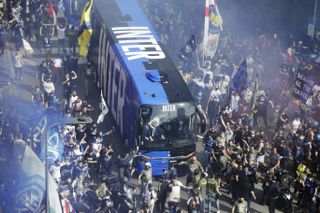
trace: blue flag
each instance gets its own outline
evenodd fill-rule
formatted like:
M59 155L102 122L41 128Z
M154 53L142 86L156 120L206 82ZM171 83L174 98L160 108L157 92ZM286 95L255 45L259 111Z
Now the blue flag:
M246 89L247 89L248 80L247 65L246 58L245 58L240 65L238 70L234 76L232 80L231 89L239 93Z

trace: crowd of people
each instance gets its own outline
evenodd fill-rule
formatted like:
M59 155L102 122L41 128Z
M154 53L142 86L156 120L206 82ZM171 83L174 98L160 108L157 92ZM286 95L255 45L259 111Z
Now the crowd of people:
M319 144L320 138L318 121L319 107L319 81L314 84L307 103L292 96L292 92L298 69L310 70L315 65L306 55L319 54L319 38L317 33L310 47L289 34L286 44L281 42L276 33L272 35L260 33L255 38L245 39L228 35L228 32L222 32L217 52L214 58L206 60L205 68L199 70L199 66L190 66L183 73L191 73L191 79L199 76L203 91L199 98L195 93L195 98L198 103L206 107L210 129L204 137L204 154L208 172L201 170L193 170L188 176L199 181L202 174L213 173L216 180L227 183L229 192L234 202L235 212L250 212L250 201L255 198L255 184L262 180L264 196L258 202L268 205L270 212L275 212L276 206L286 212L292 212L292 199L282 203L283 195L294 188L294 194L299 208L309 209L308 212L319 212ZM246 58L247 67L248 84L246 89L241 91L231 90L232 77L239 68L239 64ZM162 31L169 25L165 22L159 22L155 29L161 33L165 33L168 40L175 39L170 35L173 31L169 29L167 33ZM204 204L200 200L207 200L199 194L198 210L204 213ZM150 17L162 20L153 11L146 10ZM180 28L173 21L171 29ZM193 83L190 78L186 78L192 89ZM188 33L181 37L187 42ZM145 1L145 7L151 6Z
M61 161L57 160L49 166L50 173L58 185L61 207L65 213L74 212L168 212L223 212L219 202L229 193L233 201L227 201L232 207L231 212L238 213L252 212L251 203L256 202L267 206L271 213L277 208L285 212L293 212L293 201L295 211L308 212L318 212L320 207L320 189L319 178L320 125L316 116L319 112L320 102L320 89L319 82L314 86L306 103L292 96L292 90L298 69L307 68L312 65L301 56L306 52L319 53L319 36L315 37L312 48L308 48L291 36L289 44L282 44L276 33L272 35L260 33L255 39L239 40L223 32L215 58L207 59L204 68L199 68L195 59L187 66L182 66L182 75L200 79L203 83L204 95L194 99L207 110L209 129L203 137L203 150L198 152L203 161L194 156L185 162L170 166L157 181L152 176L152 166L148 161L140 174L135 175L133 164L136 153L130 149L118 155L106 137L114 132L114 128L103 132L99 123L70 125L59 126L59 137L64 146ZM14 33L8 32L15 44L15 63L16 81L23 81L23 50L22 37L29 41L34 48L45 53L45 58L36 71L39 82L32 95L32 101L36 114L58 113L72 117L92 116L97 110L87 101L97 74L89 61L77 55L76 42L76 28L67 24L63 19L53 24L47 1L31 1L30 7L39 14L22 16L24 24L14 26ZM1 147L5 150L0 156L7 158L11 168L19 168L25 147L29 146L39 155L41 142L33 137L34 129L30 122L21 120L8 105L5 113L1 113L0 134ZM180 14L169 11L160 12L143 1L144 8L153 21L163 43L171 48L171 55L185 43L197 26L187 27L189 19L182 19ZM14 190L19 170L11 170L10 181L1 180L0 205L7 212L12 212ZM240 91L229 90L232 77L246 57L248 77L247 89ZM176 35L172 29L186 28L189 32L179 31L180 44L170 45ZM184 165L187 169L186 183L178 170ZM258 197L255 192L262 182L263 195ZM84 79L84 95L81 87L76 87L80 79ZM185 203L182 198L182 189L187 192L188 199ZM58 38L56 46L51 41L53 36ZM55 90L63 87L62 96ZM20 11L24 14L24 6Z

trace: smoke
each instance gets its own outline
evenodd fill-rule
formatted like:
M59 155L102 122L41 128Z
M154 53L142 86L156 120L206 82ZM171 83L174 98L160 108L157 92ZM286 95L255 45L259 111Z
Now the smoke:
M223 31L218 50L216 54L216 61L221 60L217 55L221 55L222 60L229 59L230 66L238 67L243 57L253 57L253 62L252 69L256 70L260 69L261 73L259 73L262 83L267 85L276 78L282 64L284 55L288 47L291 46L293 41L297 42L301 40L308 45L311 39L307 36L307 30L308 24L312 22L314 1L288 0L216 0L223 20ZM167 48L174 61L180 61L176 56L191 35L195 35L196 41L199 45L202 40L204 23L205 0L196 1L192 0L165 0L161 1L151 0L141 0L142 4L147 8L147 16L155 25L156 30L161 34L167 33L168 38L166 42ZM161 19L161 22L154 20ZM256 51L258 47L260 50Z

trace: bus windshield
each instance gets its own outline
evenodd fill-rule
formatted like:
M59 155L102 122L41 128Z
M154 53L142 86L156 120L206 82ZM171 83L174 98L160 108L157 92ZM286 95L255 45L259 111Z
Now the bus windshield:
M188 103L178 103L180 104L161 105L142 107L141 110L141 114L143 123L142 128L142 140L143 146L152 147L157 147L162 146L168 148L167 143L170 143L171 146L176 146L188 143L193 143L193 138L195 131L196 127L195 122L196 118L195 105Z

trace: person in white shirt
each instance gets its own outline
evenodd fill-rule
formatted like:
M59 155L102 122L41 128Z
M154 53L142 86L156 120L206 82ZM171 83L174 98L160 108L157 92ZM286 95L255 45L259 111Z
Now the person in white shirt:
M57 183L60 183L61 179L60 166L60 164L58 160L56 160L54 164L50 166L50 171L52 175L52 176Z
M292 132L293 133L295 133L302 125L299 117L298 117L294 119L291 124Z
M54 94L55 88L55 87L50 77L46 80L44 80L44 76L42 76L42 80L43 86L45 92L44 97L45 104L47 105L51 96Z
M44 91L49 94L53 94L55 90L55 86L54 85L51 78L49 78L51 77L47 78L47 80L42 79L44 80L42 80Z
M169 192L167 200L169 207L169 212L176 212L178 204L180 203L181 193L181 188L188 189L192 189L192 187L188 187L184 185L179 181L175 178L171 180L171 182L168 187L169 188Z
M15 55L15 74L16 80L18 80L22 81L23 77L22 76L22 66L23 68L22 61L22 56L20 52L18 50Z
M100 155L100 152L103 147L99 140L97 138L92 145L92 150L94 154L95 154L98 159Z
M53 80L55 83L58 79L58 81L62 81L63 75L62 71L63 69L63 60L59 57L55 57L57 58L53 58Z
M231 78L227 75L222 75L222 80L220 84L220 90L223 103L224 105L226 102L228 91L230 79Z
M75 90L73 90L70 97L69 104L69 109L72 109L74 105L74 104L78 99L79 98Z
M240 98L239 94L234 91L232 91L230 101L230 107L232 111L237 112L238 112L239 108L239 104Z
M215 98L219 100L220 103L221 99L221 92L219 88L219 84L215 84L215 85L212 90L210 94L209 100L211 100Z
M75 148L73 150L72 155L75 160L81 160L81 158L83 154L83 152L81 150L80 144L76 144Z
M320 84L317 84L313 86L312 91L312 96L314 97L318 96L317 95L320 91Z
M65 47L66 36L65 32L66 30L66 26L62 24L58 24L57 26L57 30L58 44L58 50L60 53L62 47L63 50Z

